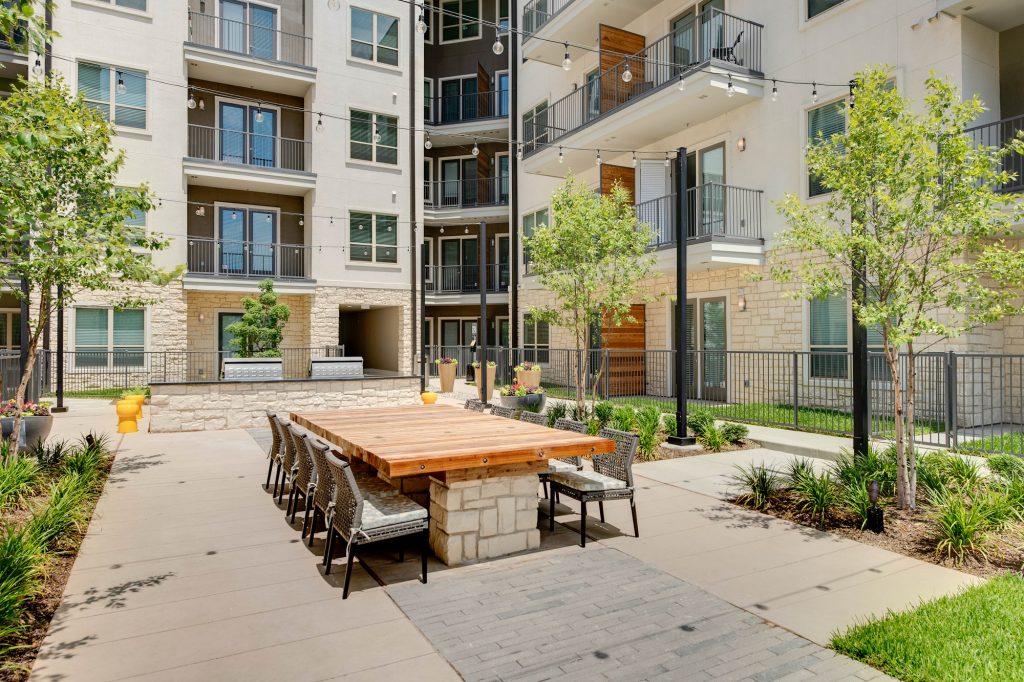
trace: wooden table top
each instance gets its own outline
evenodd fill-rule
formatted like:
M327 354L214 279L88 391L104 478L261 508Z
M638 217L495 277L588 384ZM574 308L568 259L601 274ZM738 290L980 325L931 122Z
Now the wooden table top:
M299 412L290 414L290 419L343 451L346 455L363 460L390 478L431 473L532 462L567 456L587 456L612 452L616 444L610 440L484 414L453 406L436 404L398 407Z

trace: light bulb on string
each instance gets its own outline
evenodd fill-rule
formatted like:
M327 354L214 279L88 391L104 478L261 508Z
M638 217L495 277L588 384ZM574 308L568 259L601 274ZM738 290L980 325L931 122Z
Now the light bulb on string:
M424 147L425 149L429 150L433 147L429 134L425 134Z
M188 94L187 105L188 109L193 110L197 108L197 102L194 96L194 92L192 88L189 88Z
M231 219L234 220L236 220L238 216L236 211L232 211L231 215Z
M382 137L378 127L375 123L374 129L373 140L374 143L378 144L382 141Z
M636 152L632 152L632 166L634 169L637 165L637 159Z
M558 160L559 164L564 164L564 154L563 150L560 146L559 149Z
M474 141L474 144L472 149L471 152L474 157L479 156L480 152L480 150L478 146L476 141Z
M686 90L686 83L684 74L680 74L679 78L678 89L681 93Z
M327 5L328 8L333 11L337 11L341 8L340 0L328 0Z
M421 6L417 19L416 26L417 32L422 35L426 33L428 29L428 27L424 19L423 10Z
M258 103L255 118L256 123L264 123L264 115L262 110L261 103Z
M771 102L776 102L778 99L778 90L776 81L773 79L772 84L773 82L771 97Z
M127 91L127 89L122 72L117 72L117 82L116 89L118 94L125 94Z
M201 99L198 102L198 107L201 111L206 109L205 108L205 100Z
M37 55L33 66L32 71L35 76L42 76L44 72L44 69L40 58Z
M849 80L849 107L852 111L855 107L856 101L856 96L855 92L856 82L853 80Z
M603 164L600 150L597 150L596 157L596 165L599 167Z
M464 228L464 234L469 234L469 228L468 226Z
M819 98L818 92L817 90L816 83L812 83L812 103L817 103Z
M735 89L731 77L730 73L728 80L726 91L727 97L733 97L735 94Z
M495 41L492 46L492 50L495 55L499 55L503 54L504 50L504 46L500 39L496 34Z
M671 162L670 161L669 155L666 151L665 155L664 164L666 168L670 167Z
M523 153L523 148L522 143L517 143L516 148L517 148L516 152L516 156L517 160L522 160L524 152Z
M632 72L631 72L629 63L627 62L624 70L621 76L622 82L628 83L632 80L633 76Z
M572 61L570 56L568 47L568 43L566 41L565 46L564 58L562 62L562 67L564 71L569 71L572 66Z

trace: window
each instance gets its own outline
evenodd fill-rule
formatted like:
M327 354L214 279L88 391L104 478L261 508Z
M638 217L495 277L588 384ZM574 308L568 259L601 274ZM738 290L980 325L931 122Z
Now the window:
M235 312L223 312L218 314L218 350L228 356L232 356L238 351L233 342L236 336L227 329L232 325L241 321L244 314Z
M220 0L219 42L219 48L263 59L273 60L278 58L277 50L278 36L278 17L276 9L259 4L246 2L242 0Z
M397 216L352 211L350 215L350 260L361 262L397 263Z
M523 216L522 225L522 234L526 237L531 237L537 228L548 225L548 209L545 208ZM524 263L528 265L530 261L529 253L524 241L523 255L524 259Z
M424 121L429 124L433 121L434 113L433 81L430 79L425 79L423 88L424 98Z
M398 66L398 33L399 19L355 7L351 7L351 56L356 58L392 66Z
M524 319L523 341L524 349L524 360L544 364L549 363L550 339L550 328L547 322L536 320L528 314Z
M846 0L807 0L807 18L811 19L844 2Z
M421 250L421 255L423 259L423 264L425 275L425 280L428 284L433 282L433 238L429 237L424 237L424 245L426 246L425 253Z
M145 314L142 308L117 309L113 308L77 308L75 316L75 364L79 367L135 367L144 365L144 344Z
M851 312L846 293L810 300L809 323L810 377L815 378L848 379L849 363L848 355L851 345L850 328ZM867 328L867 343L869 352L882 352L882 332L878 325ZM888 370L883 364L872 359L869 363L869 372L872 379L884 379Z
M433 163L431 158L425 158L423 164L424 199L425 204L433 204Z
M117 6L132 9L143 11L147 10L147 0L98 0L101 2L111 3Z
M845 106L843 100L837 100L808 111L807 128L809 144L813 144L831 139L832 136L845 134ZM814 197L829 193L830 189L824 186L821 180L810 173L808 179L808 197Z
M20 312L7 310L8 311L0 311L0 349L9 350L16 350L20 349L21 341L21 317Z
M475 120L478 116L478 105L480 100L478 96L479 84L477 75L442 79L440 83L441 107L441 123Z
M351 145L350 154L353 159L394 165L398 164L398 154L397 117L352 110L350 121L350 139Z
M503 33L509 31L509 0L497 0L497 21L499 32Z
M84 96L87 104L100 112L103 117L119 126L140 129L146 128L146 75L142 72L83 62L78 64L78 89Z
M527 111L523 115L523 136L527 150L532 150L548 142L548 102L545 100L532 109Z
M480 38L481 33L480 14L480 0L444 0L441 4L442 17L441 43Z
M498 97L498 116L504 117L509 115L509 75L507 71L500 71L496 73Z

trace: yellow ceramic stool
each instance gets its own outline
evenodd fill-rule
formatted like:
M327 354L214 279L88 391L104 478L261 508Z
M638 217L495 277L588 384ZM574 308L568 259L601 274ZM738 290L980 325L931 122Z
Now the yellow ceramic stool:
M139 431L136 420L141 408L135 400L117 400L116 408L118 419L118 433L130 433Z
M137 419L143 419L143 407L146 397L143 393L140 395L128 395L125 399L132 401L137 404Z

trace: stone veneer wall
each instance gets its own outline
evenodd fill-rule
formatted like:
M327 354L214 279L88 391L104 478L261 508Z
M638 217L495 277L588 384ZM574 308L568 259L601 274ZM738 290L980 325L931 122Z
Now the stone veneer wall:
M196 431L262 427L266 425L266 409L285 413L296 410L321 410L410 405L419 403L420 379L414 376L342 381L332 380L304 380L264 382L219 382L151 385L150 432Z
M377 307L383 306L399 308L398 328L400 335L398 342L399 372L413 372L411 354L413 346L412 331L410 321L412 317L411 298L410 289L390 289L331 287L317 287L311 309L309 338L311 346L337 345L339 336L339 308L343 305L355 306L366 305ZM383 344L391 340L381 340Z
M258 292L240 293L212 292L190 290L185 292L187 304L187 350L212 352L219 350L218 329L218 312L244 312L242 299L255 296ZM309 326L311 299L310 295L283 294L279 293L279 303L289 306L291 313L289 320L284 327L282 347L289 348L305 348L310 346Z

